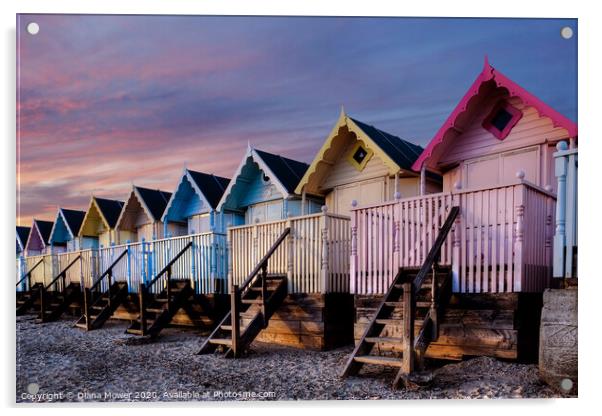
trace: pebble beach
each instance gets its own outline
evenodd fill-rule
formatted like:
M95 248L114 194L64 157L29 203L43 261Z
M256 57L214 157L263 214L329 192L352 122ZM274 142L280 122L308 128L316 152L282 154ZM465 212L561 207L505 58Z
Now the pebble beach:
M439 364L434 371L434 380L429 386L416 389L391 390L391 383L395 375L394 371L367 367L356 377L340 379L339 374L351 350L351 346L326 352L306 351L254 342L245 358L234 360L225 359L217 355L195 355L204 337L193 330L172 328L163 331L160 337L153 341L124 333L128 323L120 321L110 321L100 330L85 332L73 326L73 318L39 325L30 315L17 317L16 330L17 350L16 383L16 401L21 403L42 402L125 402L244 400L353 400L551 398L564 397L539 380L537 365L506 362L487 357L479 357L456 363Z

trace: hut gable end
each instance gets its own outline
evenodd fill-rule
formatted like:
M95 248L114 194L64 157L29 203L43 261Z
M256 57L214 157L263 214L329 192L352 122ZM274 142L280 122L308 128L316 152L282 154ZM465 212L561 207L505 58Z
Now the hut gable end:
M423 149L419 146L356 119L350 117L342 110L337 122L310 166L296 188L297 193L305 192L309 194L324 196L333 188L337 186L354 183L378 177L392 176L399 173L403 175L416 176L410 167L421 153Z
M484 67L476 79L412 167L415 171L419 171L423 165L430 169L443 172L468 159L495 154L505 151L519 149L567 138L577 138L577 124L555 110L511 80L495 68L485 59ZM509 105L508 111L494 114L495 110L504 105ZM504 131L492 129L492 125L500 127Z

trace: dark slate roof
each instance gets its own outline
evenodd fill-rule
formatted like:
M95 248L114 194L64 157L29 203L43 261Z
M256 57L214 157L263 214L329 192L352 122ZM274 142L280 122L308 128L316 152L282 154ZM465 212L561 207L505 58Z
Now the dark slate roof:
M216 208L224 192L228 186L230 179L200 172L188 170L188 172L213 209Z
M140 196L148 208L150 210L154 220L159 220L162 216L165 209L172 194L169 192L158 190L154 190L137 186L135 186Z
M31 229L30 227L20 226L16 226L16 232L19 238L24 246L27 242L28 237Z
M50 236L54 223L49 221L38 220L34 220L35 224L38 229L43 241L45 245L49 244L49 240Z
M61 209L64 218L67 226L70 230L73 235L76 236L78 235L80 229L86 213L83 211L67 209Z
M294 193L294 191L299 182L309 167L308 164L256 149L254 149L286 189L290 193Z
M356 125L377 144L379 148L387 154L401 169L411 171L413 163L416 161L424 149L422 147L380 130L373 126L364 123L355 119L351 118Z
M122 208L124 204L124 201L113 200L101 198L96 197L95 199L98 206L102 214L108 223L110 228L114 228L119 217Z

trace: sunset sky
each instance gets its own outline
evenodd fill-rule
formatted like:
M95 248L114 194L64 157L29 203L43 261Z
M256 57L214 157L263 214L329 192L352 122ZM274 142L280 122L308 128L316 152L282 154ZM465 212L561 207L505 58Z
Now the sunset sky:
M18 224L29 225L32 217L53 220L58 206L85 210L91 194L125 200L132 183L172 192L184 167L231 177L249 142L257 148L310 162L337 119L342 104L352 117L424 146L430 140L482 68L484 55L488 55L492 65L571 119L577 120L577 35L568 41L560 36L561 27L571 26L577 34L576 20L478 19L221 17L172 16L19 15L17 24L17 90ZM37 35L27 34L26 25L34 20L41 28Z

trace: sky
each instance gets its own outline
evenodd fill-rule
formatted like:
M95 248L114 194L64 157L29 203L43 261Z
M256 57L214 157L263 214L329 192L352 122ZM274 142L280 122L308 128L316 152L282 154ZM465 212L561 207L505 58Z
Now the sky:
M33 218L53 220L58 207L86 210L91 195L126 200L132 184L173 192L185 167L231 178L249 143L254 147L310 163L337 120L342 107L352 117L425 147L482 69L485 54L493 66L569 118L577 121L577 20L546 19L473 19L173 16L18 15L17 26L17 224L28 225ZM570 26L576 35L568 40L560 36L561 27ZM29 22L39 23L40 32L33 36L25 30Z

